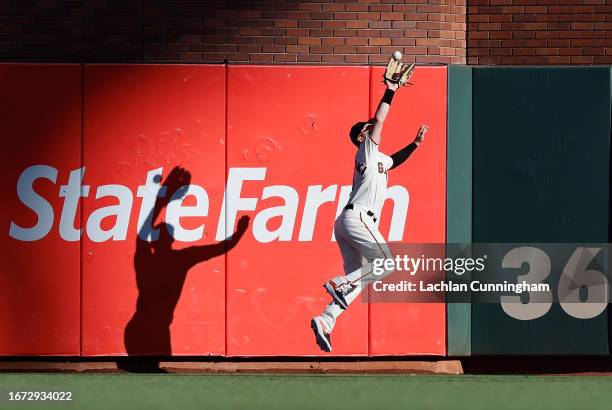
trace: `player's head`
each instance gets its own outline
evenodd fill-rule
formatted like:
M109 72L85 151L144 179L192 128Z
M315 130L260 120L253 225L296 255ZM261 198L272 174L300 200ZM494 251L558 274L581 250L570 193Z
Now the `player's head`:
M159 230L159 236L158 240L152 242L152 245L156 252L171 250L172 243L174 242L174 227L171 225L164 222L157 224L154 228L155 230Z
M361 146L360 145L367 137L372 127L372 120L365 122L358 122L351 127L349 134L352 143L357 147Z

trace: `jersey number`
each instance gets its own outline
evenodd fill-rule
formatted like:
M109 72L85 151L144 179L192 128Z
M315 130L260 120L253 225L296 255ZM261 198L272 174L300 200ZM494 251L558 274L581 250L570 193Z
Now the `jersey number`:
M355 167L358 173L362 175L365 173L366 168L367 168L365 164L360 163L356 161L355 162Z
M378 162L378 170L380 174L385 173L384 167L382 163L380 162Z

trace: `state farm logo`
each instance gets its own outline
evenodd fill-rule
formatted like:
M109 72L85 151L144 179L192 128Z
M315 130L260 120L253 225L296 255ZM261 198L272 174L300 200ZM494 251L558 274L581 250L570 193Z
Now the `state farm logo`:
M262 190L260 198L242 196L243 186L251 181L265 181L267 167L244 168L232 167L229 171L219 219L217 223L215 240L225 240L227 231L231 236L239 213L256 211L252 225L254 238L261 243L276 241L312 241L314 229L318 219L318 208L325 203L336 203L336 217L347 203L351 190L351 186L330 185L325 187L318 185L308 185L300 226L295 226L300 198L296 189L288 185L268 185ZM75 228L75 221L80 199L88 197L94 191L90 185L82 185L85 168L70 171L67 184L59 187L58 196L64 199L59 222L59 236L66 241L79 241L84 231L89 239L95 242L122 241L127 239L134 198L134 193L130 187L118 184L100 185L95 191L95 198L114 197L117 201L116 205L100 207L89 214L83 228ZM41 178L56 183L58 175L58 169L47 165L34 165L24 170L17 181L17 192L20 202L36 214L37 222L32 226L22 226L11 220L8 236L20 241L36 241L45 238L54 227L56 215L50 202L34 190L34 183ZM207 191L199 185L191 184L181 191L187 190L184 198L179 192L177 199L170 202L166 212L165 221L174 227L173 237L178 241L189 242L201 240L204 234L205 224L187 230L181 223L182 219L196 216L201 217L208 216L210 200ZM137 224L137 231L143 239L155 241L159 235L150 225L148 218L157 198L166 196L165 188L160 186L163 171L161 167L148 171L144 184L136 188L136 197L142 198ZM405 186L395 185L387 189L387 197L393 204L388 241L402 241L409 202L409 195ZM284 200L284 205L261 209L257 209L258 201L278 196ZM268 220L281 217L280 226L273 230L268 229ZM110 228L101 221L114 216L115 224ZM195 197L195 205L183 205L184 199L191 196ZM329 241L334 240L333 232Z

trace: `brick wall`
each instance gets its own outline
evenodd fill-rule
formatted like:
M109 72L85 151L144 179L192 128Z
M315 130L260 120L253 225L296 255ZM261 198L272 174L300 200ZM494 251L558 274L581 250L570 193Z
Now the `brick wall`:
M612 64L612 0L468 0L467 64L511 64L515 65L566 64Z
M465 0L325 1L162 1L148 0L128 1L92 0L76 1L32 0L0 0L0 54L4 60L188 62L221 62L226 58L231 62L276 63L380 63L388 60L390 53L396 49L403 50L407 61L434 63L465 63Z
M511 64L612 64L612 0L340 0L314 1L292 0L231 1L179 0L0 0L0 61L168 62L212 62L261 63L368 64L385 62L392 51L398 48L404 52L406 61L428 63Z

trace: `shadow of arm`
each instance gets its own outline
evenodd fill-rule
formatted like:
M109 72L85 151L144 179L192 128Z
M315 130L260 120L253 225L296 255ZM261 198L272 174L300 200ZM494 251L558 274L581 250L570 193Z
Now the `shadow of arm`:
M221 255L228 252L234 248L242 238L248 227L249 221L249 217L243 216L240 220L236 231L231 238L217 243L209 245L193 246L180 250L180 260L190 268L199 263Z

